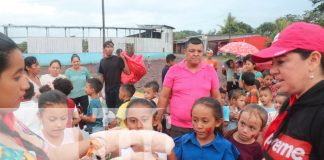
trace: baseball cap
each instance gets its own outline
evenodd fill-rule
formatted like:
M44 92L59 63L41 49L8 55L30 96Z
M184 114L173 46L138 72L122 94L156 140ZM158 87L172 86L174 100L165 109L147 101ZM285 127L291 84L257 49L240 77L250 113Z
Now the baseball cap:
M303 49L313 51L318 51L324 54L324 28L318 25L302 22L297 22L288 26L281 32L275 37L270 47L260 51L252 56L252 59L256 62L265 62L270 60L275 57L285 54L296 49Z

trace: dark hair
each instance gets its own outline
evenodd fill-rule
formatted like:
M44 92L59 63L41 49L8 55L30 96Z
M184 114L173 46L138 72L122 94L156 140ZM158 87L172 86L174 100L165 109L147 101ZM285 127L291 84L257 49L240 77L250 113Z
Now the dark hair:
M24 60L25 64L25 71L27 72L28 71L27 68L30 68L33 64L37 64L38 62L36 58L37 57L32 56L28 56L27 58L26 56Z
M308 58L313 51L302 49L296 49L290 52L293 52L298 53L302 58L304 60ZM322 74L324 74L324 53L321 53L322 57L321 55L321 62L320 60L321 64Z
M120 89L121 88L125 91L126 91L127 96L130 98L135 94L136 90L133 84L125 84L121 85Z
M168 63L175 60L176 58L177 57L173 54L168 54L166 57L166 62Z
M207 97L202 97L198 99L194 102L191 112L191 116L192 114L192 110L199 104L201 104L211 109L213 109L212 110L214 117L216 120L224 118L223 117L223 110L221 105L218 100L213 99L215 98ZM219 125L221 126L215 128L214 132L216 133L220 133L218 134L223 135L223 124Z
M55 59L50 62L50 66L54 63L58 63L61 69L62 65L61 67L61 62L57 59ZM72 60L71 59L71 61L72 61Z
M255 83L255 85L258 90L261 86L261 85L260 81L256 79L254 85Z
M262 87L259 89L259 93L260 92L264 91L270 93L272 97L272 91L270 87Z
M156 108L154 104L150 101L143 98L135 98L137 99L132 99L127 106L126 113L125 111L125 115L127 118L128 110L134 106L139 105L146 106L148 108L152 109L152 116L154 116L156 110L155 110Z
M122 49L118 48L116 51L116 55L119 56L120 56L120 54L124 51Z
M230 100L235 99L237 99L241 96L245 96L245 94L243 90L239 89L233 89L235 90L231 90L229 93L229 98Z
M103 86L103 83L97 78L91 78L87 80L87 82L90 86L90 87L94 89L96 93L98 93L102 90Z
M245 62L250 61L254 66L256 64L254 60L252 58L251 54L249 54L244 57L243 58L243 63L247 63Z
M40 112L42 112L44 108L48 108L48 107L53 105L56 104L66 104L68 107L68 103L67 96L61 92L57 90L52 90L45 92L40 95L38 102L38 107Z
M69 95L73 89L73 85L71 81L69 79L65 78L58 78L53 81L53 85L54 89L58 90L65 94L65 95Z
M255 84L255 80L256 82L255 78L255 74L253 72L247 71L243 73L241 79L242 77L242 80L244 83L245 84L248 86L256 85Z
M147 82L144 86L144 88L153 88L151 89L155 92L158 92L159 90L159 85L157 81L149 81L151 82Z
M189 40L185 42L184 48L186 49L190 43L191 44L197 45L202 44L203 45L202 39L201 41L199 38L193 37L195 38L190 38Z
M47 84L45 85L44 85L39 88L39 92L42 93L52 90L52 88Z
M29 88L25 90L24 99L25 100L31 100L35 93L34 92L34 87L33 83L29 82L28 82L30 87Z
M230 63L233 62L234 64L234 60L230 59L225 62L228 67L230 67Z
M104 41L103 48L104 48L108 46L108 45L112 45L110 46L114 47L114 43L110 40L105 42Z
M220 87L219 90L220 93L226 94L226 90L224 88Z
M270 70L265 70L262 72L263 78L265 78L265 77L270 75L271 77Z
M80 56L79 58L78 54L72 54L71 58L71 62L72 62L74 58L78 58L78 60L80 60Z
M0 33L0 75L8 66L9 61L8 57L10 53L11 54L13 50L18 49L18 47L16 43L11 39L2 33Z

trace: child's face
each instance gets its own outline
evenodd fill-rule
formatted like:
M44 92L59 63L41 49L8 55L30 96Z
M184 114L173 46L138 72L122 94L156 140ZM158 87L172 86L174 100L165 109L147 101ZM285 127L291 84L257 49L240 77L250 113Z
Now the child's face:
M255 66L252 62L248 61L246 61L246 63L244 65L246 71L253 71Z
M157 93L152 90L154 89L150 88L144 88L144 98L148 100L152 100L152 99L156 98Z
M254 139L258 134L261 131L262 121L259 117L254 114L249 112L243 111L241 114L240 118L238 121L238 138L243 142L248 142L246 143L253 142Z
M89 83L86 83L85 89L85 93L88 95L90 95L94 93L95 93L94 88L93 89Z
M207 52L206 56L207 54L207 58L212 58L213 54L212 52Z
M143 129L148 130L153 130L153 117L152 108L147 108L149 107L142 105L138 104L128 109L127 116L125 120L125 123L128 129L133 130L139 130Z
M271 93L268 91L260 91L260 95L259 98L261 102L263 105L264 106L270 107L271 104L272 106L272 93Z
M279 111L286 99L286 97L284 96L276 96L275 99L275 108L278 112Z
M123 101L124 101L124 100L126 96L126 92L124 88L120 87L119 90L119 99Z
M237 106L239 109L243 109L245 105L245 101L246 97L242 95L243 96L239 96L235 101L236 108Z
M265 86L271 86L272 85L273 77L274 76L268 75L264 77L263 80Z
M64 130L66 127L66 126L68 119L68 106L65 104L54 104L50 106L47 106L50 108L44 108L42 112L39 113L39 116L41 121L43 125L43 133L51 137L58 137L64 134Z
M169 66L172 66L177 63L173 60L168 62Z
M215 127L219 127L221 125L222 121L222 119L216 119L214 115L213 114L213 110L210 108L202 104L197 104L197 105L193 107L192 114L192 122L193 128L196 134L197 139L202 140L212 140L210 139L214 138L214 133Z

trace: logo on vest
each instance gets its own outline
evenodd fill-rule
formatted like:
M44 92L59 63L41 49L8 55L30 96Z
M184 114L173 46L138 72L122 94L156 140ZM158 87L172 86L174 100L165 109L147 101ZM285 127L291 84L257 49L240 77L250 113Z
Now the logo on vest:
M312 147L310 143L308 142L296 139L293 138L284 134L280 134L276 139L272 141L273 134L272 134L268 137L267 137L264 143L264 147L268 154L274 159L283 159L296 160L300 160L309 159L309 155ZM270 146L269 150L268 151L269 144Z

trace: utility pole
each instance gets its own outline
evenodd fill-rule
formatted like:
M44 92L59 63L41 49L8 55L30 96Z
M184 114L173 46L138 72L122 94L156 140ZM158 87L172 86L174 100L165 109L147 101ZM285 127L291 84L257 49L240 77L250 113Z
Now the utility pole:
M103 29L103 44L105 41L105 11L104 0L102 0L102 15Z

